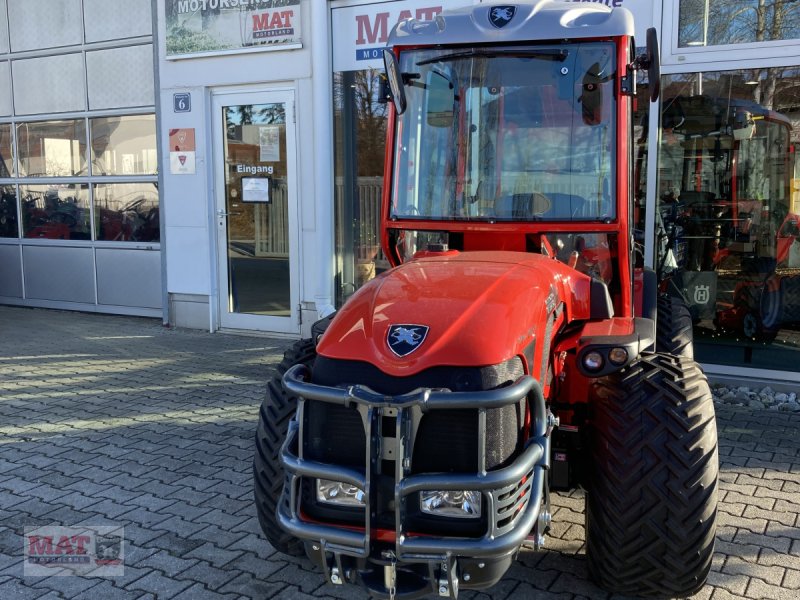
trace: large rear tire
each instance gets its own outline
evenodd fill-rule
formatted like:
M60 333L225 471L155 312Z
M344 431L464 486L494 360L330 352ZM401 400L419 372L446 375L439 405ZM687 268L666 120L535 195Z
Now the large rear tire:
M301 541L282 530L277 523L276 510L284 484L284 472L279 460L280 449L287 435L289 423L295 415L297 406L297 398L289 395L284 389L281 382L283 374L291 367L298 364L312 366L316 355L315 347L311 339L304 339L295 343L285 352L284 357L275 374L268 383L266 397L261 406L259 422L255 442L256 449L253 466L254 486L254 494L259 522L266 538L275 549L285 554L299 556L304 554L304 548Z
M683 298L662 293L657 300L656 341L656 351L662 353L693 359L693 326L691 312Z
M689 596L703 586L710 568L713 552L717 506L718 455L716 426L712 396L705 376L694 361L661 354L643 354L638 361L622 372L598 380L592 388L590 410L591 465L587 487L586 520L587 557L590 574L601 587L616 593L654 597Z

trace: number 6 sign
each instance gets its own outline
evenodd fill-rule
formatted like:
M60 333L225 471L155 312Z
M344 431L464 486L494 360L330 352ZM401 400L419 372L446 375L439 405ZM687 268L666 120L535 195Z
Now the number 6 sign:
M191 97L190 93L174 93L173 96L174 112L176 113L191 112Z

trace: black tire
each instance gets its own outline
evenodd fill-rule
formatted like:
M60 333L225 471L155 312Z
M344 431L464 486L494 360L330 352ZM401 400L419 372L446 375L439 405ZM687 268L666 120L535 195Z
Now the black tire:
M658 320L657 315L658 283L657 275L655 271L649 268L642 268L642 314L637 316L653 320L657 327ZM649 352L655 351L655 343L644 349Z
M279 453L288 431L289 423L295 415L297 406L297 397L289 396L281 384L282 375L291 367L297 364L312 366L316 355L315 347L311 339L304 339L295 343L284 353L284 357L267 386L266 397L261 405L259 422L255 438L256 449L253 466L254 494L259 522L266 538L275 549L287 555L299 556L304 554L303 543L280 528L277 522L276 509L281 496L284 483L284 472L279 460Z
M657 305L656 336L656 352L672 355L689 359L693 359L693 324L690 310L683 298L666 294L658 296Z
M766 343L772 343L777 336L778 330L770 329L765 327L759 312L753 311L749 311L744 316L742 323L742 332L745 337L755 342Z
M705 376L694 361L661 354L643 354L638 361L622 372L597 380L591 391L590 450L593 462L589 467L586 508L586 536L588 569L597 584L612 592L628 595L655 597L681 597L693 594L704 584L712 562L717 509L718 463L717 434L712 396Z

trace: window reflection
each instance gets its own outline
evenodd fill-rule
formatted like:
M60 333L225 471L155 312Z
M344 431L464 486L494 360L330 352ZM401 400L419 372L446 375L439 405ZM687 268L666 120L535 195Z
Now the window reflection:
M792 0L727 0L723 2L711 2L707 0L680 0L679 11L679 47L706 46L760 42L800 38L800 4Z
M140 115L91 119L90 127L91 133L92 175L138 175L155 174L157 170L155 115Z
M20 187L24 237L69 240L91 240L88 186L76 184L66 184L64 185L33 185Z
M385 151L387 106L381 99L381 70L368 69L334 73L335 175L335 240L337 257L336 290L336 305L340 305L359 287L389 266L380 248L380 210L383 186L383 175Z
M659 158L657 233L658 266L673 292L684 297L695 319L695 354L702 361L797 370L796 359L790 350L800 350L800 202L795 148L800 144L800 132L794 110L800 100L800 68L754 70L665 76L662 82L662 124Z
M155 183L132 183L124 184L94 185L95 220L96 224L96 239L106 241L127 241L156 242L160 240L159 221L159 198Z
M18 238L18 228L16 194L14 186L8 185L0 187L0 237L7 238Z
M85 120L80 120L22 123L16 125L17 137L17 148L19 155L20 177L61 177L87 174L86 155L85 149L86 139Z
M14 163L11 124L0 124L0 178L9 178L14 176Z

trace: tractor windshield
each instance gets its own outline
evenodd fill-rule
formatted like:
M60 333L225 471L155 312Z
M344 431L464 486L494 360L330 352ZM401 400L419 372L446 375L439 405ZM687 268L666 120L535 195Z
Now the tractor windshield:
M401 53L400 66L407 99L407 110L398 117L395 143L392 217L403 219L507 221L597 221L615 218L615 122L614 97L615 53L613 44L605 42L558 45L415 50Z

